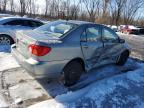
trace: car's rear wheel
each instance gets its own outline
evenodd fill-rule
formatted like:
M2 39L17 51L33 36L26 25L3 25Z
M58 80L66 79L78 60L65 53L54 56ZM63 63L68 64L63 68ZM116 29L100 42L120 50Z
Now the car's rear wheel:
M117 63L115 64L122 66L125 64L129 56L129 51L125 51L121 53L117 60Z
M0 45L12 45L14 42L12 38L6 35L0 35Z
M65 86L71 86L75 84L77 84L75 83L79 80L82 73L84 71L82 65L79 61L73 61L69 63L68 63L64 69L63 71L64 71L63 75L64 73L63 78L64 76L63 81L63 82Z

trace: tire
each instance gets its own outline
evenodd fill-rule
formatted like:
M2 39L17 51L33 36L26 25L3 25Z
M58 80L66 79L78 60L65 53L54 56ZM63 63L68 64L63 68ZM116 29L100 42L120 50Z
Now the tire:
M14 44L14 43L13 39L9 36L5 35L0 35L0 45L10 45Z
M77 82L80 78L81 74L82 74L83 70L82 64L78 61L73 61L69 63L68 63L64 69L63 72L64 70L64 78L63 82L65 86L71 86L77 83Z
M122 66L125 64L129 56L129 52L127 51L124 52L120 54L122 55L119 56L116 64Z

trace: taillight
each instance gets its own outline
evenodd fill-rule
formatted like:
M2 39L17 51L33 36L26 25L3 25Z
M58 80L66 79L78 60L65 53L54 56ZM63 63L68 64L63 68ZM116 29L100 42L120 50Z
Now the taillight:
M51 48L49 47L36 45L34 44L32 44L28 46L29 51L34 55L39 56L43 56L47 54L51 51Z

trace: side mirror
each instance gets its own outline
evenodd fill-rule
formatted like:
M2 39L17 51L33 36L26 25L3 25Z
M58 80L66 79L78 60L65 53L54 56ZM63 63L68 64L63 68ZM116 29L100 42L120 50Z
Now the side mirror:
M125 40L123 39L119 39L120 44L121 43L125 43Z

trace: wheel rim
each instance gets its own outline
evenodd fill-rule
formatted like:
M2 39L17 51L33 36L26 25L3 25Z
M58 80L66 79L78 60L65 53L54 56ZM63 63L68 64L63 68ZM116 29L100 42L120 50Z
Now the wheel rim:
M10 45L10 39L7 37L1 36L0 39L0 44L5 45Z

